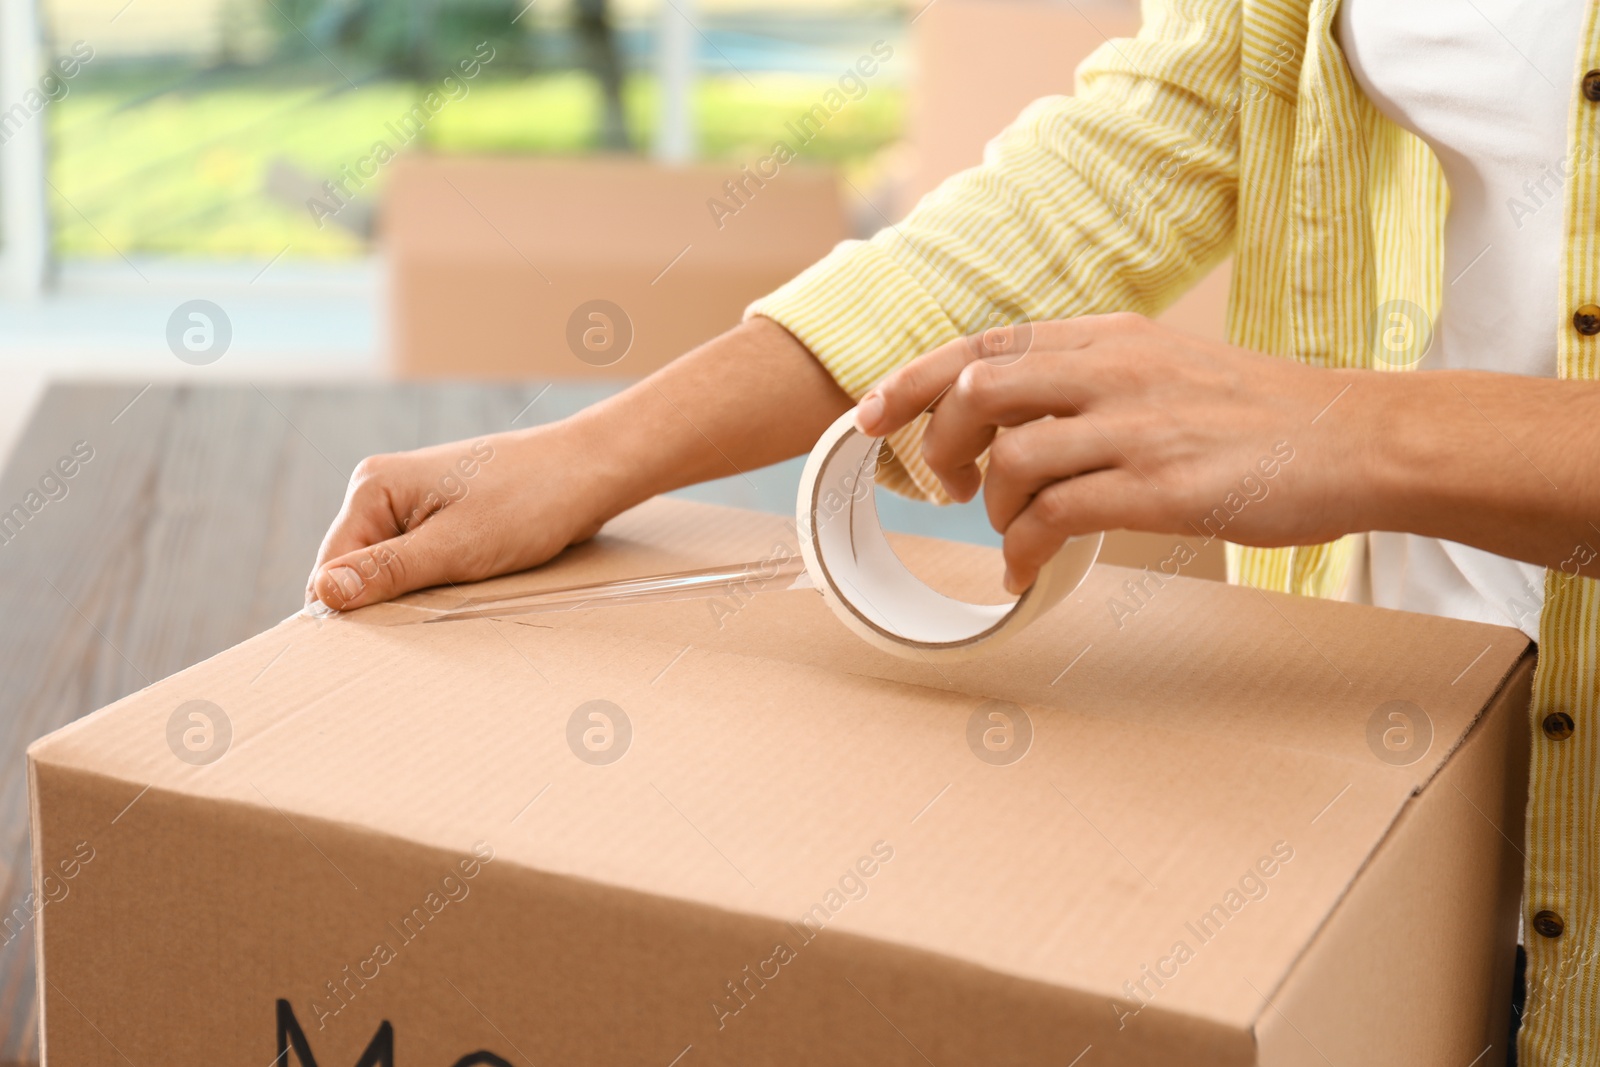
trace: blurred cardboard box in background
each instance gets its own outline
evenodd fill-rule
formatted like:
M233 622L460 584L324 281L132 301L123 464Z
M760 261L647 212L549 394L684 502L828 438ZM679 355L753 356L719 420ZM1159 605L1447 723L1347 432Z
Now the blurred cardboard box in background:
M811 589L431 625L429 607L459 605L464 592L439 589L321 623L301 616L42 739L29 749L44 1041L47 1064L398 1064L853 1064L1388 1065L1501 1063L1522 875L1513 835L1524 818L1532 648L1517 631L1100 567L1069 601L988 659L939 669L883 655L847 633ZM793 552L792 526L773 516L654 500L550 566L463 591L500 595ZM900 547L917 568L980 584L1000 573L995 551L909 538Z
M739 322L746 304L790 279L849 235L833 170L795 163L767 165L768 178L731 164L672 168L626 159L558 160L408 156L398 158L379 222L390 262L393 367L400 376L466 379L639 378Z

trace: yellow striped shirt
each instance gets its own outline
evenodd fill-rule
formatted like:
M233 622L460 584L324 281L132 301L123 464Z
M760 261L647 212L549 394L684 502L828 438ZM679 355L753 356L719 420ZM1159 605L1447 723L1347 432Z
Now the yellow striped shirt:
M1333 35L1336 0L1145 0L1145 24L1136 38L1109 41L1079 69L1079 94L1038 100L988 147L983 165L949 179L902 222L863 242L850 242L750 309L785 326L811 349L847 391L857 398L893 368L951 339L1000 323L1120 311L1159 312L1231 251L1234 261L1227 329L1234 344L1326 366L1392 369L1375 351L1392 308L1412 305L1432 317L1440 304L1447 189L1438 162L1424 142L1382 116L1357 86ZM1600 599L1594 580L1547 571L1531 729L1534 757L1526 832L1529 1002L1519 1046L1527 1067L1600 1062L1600 646ZM1583 74L1600 66L1600 5L1588 6L1572 82L1561 300L1563 314L1600 299L1600 108L1580 91ZM1353 544L1350 540L1290 549L1229 548L1230 578L1264 588L1328 597L1343 589ZM899 463L882 474L891 488L936 499L943 495L917 450L920 420L894 441ZM1600 337L1585 336L1558 322L1561 378L1600 378ZM1530 916L1547 908L1563 917L1566 932L1554 940L1534 933ZM1559 710L1578 724L1571 737L1553 741L1538 724ZM1574 560L1600 551L1600 534L1574 548Z

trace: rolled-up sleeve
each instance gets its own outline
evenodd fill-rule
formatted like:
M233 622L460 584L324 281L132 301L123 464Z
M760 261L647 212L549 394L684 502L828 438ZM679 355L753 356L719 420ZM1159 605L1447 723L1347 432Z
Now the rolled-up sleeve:
M1239 0L1170 0L1145 3L1145 23L1136 38L1109 40L1079 67L1077 96L1039 99L987 146L982 164L951 177L919 203L906 219L863 241L848 241L778 290L754 302L746 313L775 319L804 343L851 396L859 398L891 370L945 342L999 324L1122 311L1158 313L1228 253L1235 226L1241 19ZM897 459L880 472L880 481L896 491L943 501L944 495L920 456L921 419L890 441Z

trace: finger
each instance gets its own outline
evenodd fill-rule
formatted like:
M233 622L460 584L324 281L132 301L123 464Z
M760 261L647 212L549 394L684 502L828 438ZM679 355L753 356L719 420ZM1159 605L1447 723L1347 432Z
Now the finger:
M856 412L856 428L873 436L883 436L902 427L937 402L966 366L979 362L1000 366L1015 364L1028 358L1030 353L1049 351L1059 353L1086 349L1097 341L1128 336L1138 316L1110 315L993 327L953 340L920 357L891 374L861 400Z
M1038 492L1006 529L1003 548L1006 565L1005 587L1017 596L1035 581L1040 568L1054 556L1069 537L1120 528L1137 528L1139 494L1147 489L1137 476L1120 469L1108 469L1053 483Z
M975 358L975 349L966 338L957 338L911 361L889 375L862 399L856 410L856 428L869 436L881 437L898 430L929 408L954 381L963 368Z
M341 508L320 546L306 589L308 603L314 596L313 586L317 576L329 560L371 547L404 533L436 510L436 506L423 506L414 502L415 492L403 492L396 497L396 486L399 479L393 459L377 456L362 461L353 473Z
M350 610L385 601L411 591L445 583L455 577L454 564L461 554L452 537L449 521L435 516L423 521L407 533L340 555L320 565L312 577L312 591L317 599L337 610Z
M1057 418L1041 420L1001 433L990 448L988 470L982 486L988 519L995 530L1004 534L1037 493L1053 483L1117 465L1118 454L1109 441L1082 418Z
M307 581L307 600L313 599L315 579L328 561L381 543L402 533L386 507L381 512L373 508L352 508L348 503L342 509L324 538Z
M1021 361L1002 364L982 360L970 363L961 371L932 414L922 439L922 457L953 498L963 502L975 496L984 479L977 460L994 441L997 428L1022 426L1050 415L1077 414L1079 410L1056 380L1072 372L1052 353L1034 353Z

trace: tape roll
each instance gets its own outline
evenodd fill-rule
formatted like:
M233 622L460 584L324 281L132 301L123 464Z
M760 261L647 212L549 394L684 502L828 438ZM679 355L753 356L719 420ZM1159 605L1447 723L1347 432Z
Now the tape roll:
M834 614L862 639L884 651L921 662L971 659L1011 637L1073 592L1089 572L1104 537L1099 533L1072 538L1042 567L1034 584L1015 602L989 605L968 603L940 594L913 574L888 545L876 508L874 484L882 440L859 433L849 411L825 431L809 456L802 475L797 504L800 549L808 572Z

